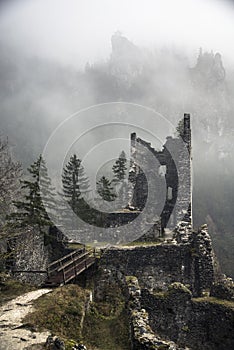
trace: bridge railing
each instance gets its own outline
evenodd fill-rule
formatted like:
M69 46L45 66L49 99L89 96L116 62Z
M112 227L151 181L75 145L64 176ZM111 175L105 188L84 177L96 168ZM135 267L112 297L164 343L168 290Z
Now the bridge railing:
M47 270L48 279L52 277L60 274L63 281L63 283L66 283L84 270L86 269L93 264L96 258L96 254L94 249L94 251L88 251L84 248L85 249L80 249L70 253L67 255L49 264Z

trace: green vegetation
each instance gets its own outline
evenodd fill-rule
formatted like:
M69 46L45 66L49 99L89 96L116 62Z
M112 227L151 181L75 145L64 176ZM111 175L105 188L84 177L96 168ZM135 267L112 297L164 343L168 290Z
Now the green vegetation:
M106 302L93 302L91 303L84 319L83 318L84 312L89 296L89 291L82 288L76 285L68 285L55 289L53 292L42 296L34 302L35 311L27 316L24 321L31 326L39 330L47 329L52 333L64 340L66 345L66 349L70 350L75 343L79 342L83 342L89 350L108 350L112 349L119 350L129 350L130 348L128 337L129 337L127 315L125 309L125 305L123 297L118 289L109 289Z
M84 342L92 346L96 346L102 350L108 350L112 349L119 350L130 350L129 340L128 323L127 314L124 308L124 303L116 310L107 303L94 303L91 307L85 319L84 326Z
M168 296L169 295L168 292L164 291L156 291L152 293L154 294L153 295L158 299L166 299Z
M77 249L83 249L84 247L84 245L80 243L68 243L67 246L68 248L76 250Z
M116 161L112 168L112 169L114 176L113 182L121 182L125 179L126 175L127 167L127 161L126 156L124 151L122 151L119 157Z
M158 240L152 241L133 241L126 244L125 245L130 247L137 246L153 246L161 244L164 241L159 238Z
M209 303L221 305L228 308L234 309L234 301L230 301L222 299L220 299L213 297L203 297L199 298L195 298L191 299L195 302L200 303L206 302L207 303Z
M34 225L38 227L41 232L44 227L50 225L51 223L50 219L47 213L46 209L50 209L55 206L54 189L51 184L51 181L48 175L47 169L44 161L41 155L40 155L37 161L36 161L27 169L32 179L21 181L21 187L22 193L26 193L25 194L22 200L12 202L17 209L17 211L13 213L8 217L8 221L9 225L18 228L26 227L29 225Z
M103 175L97 183L97 191L101 198L106 201L110 201L108 202L115 200L116 196L116 195L114 192L114 190L111 184L111 181L109 180L104 176Z
M81 160L77 158L76 153L70 157L70 159L63 169L62 179L63 191L62 195L69 205L75 214L84 216L88 208L86 203L83 198L83 195L89 192L90 188L89 181L85 174L84 168L83 168ZM65 207L62 211L64 213L63 220L67 219L66 218L66 213L67 211Z
M126 276L125 279L127 284L138 283L138 280L136 276Z
M53 334L60 337L66 342L74 343L82 340L81 329L81 325L85 306L89 293L87 290L82 289L76 285L68 285L55 289L53 292L42 296L33 303L36 310L32 313L26 316L25 321L26 322L39 330L47 329Z
M130 350L129 337L129 328L127 312L125 308L125 301L120 289L117 285L116 288L110 287L107 289L105 297L105 301L92 303L86 317L85 317L83 333L85 343L89 346L96 346L102 350L108 350L112 349L119 350Z
M32 286L28 284L22 283L13 279L13 278L8 275L4 273L0 273L0 305L18 296L30 291L35 290L35 287Z

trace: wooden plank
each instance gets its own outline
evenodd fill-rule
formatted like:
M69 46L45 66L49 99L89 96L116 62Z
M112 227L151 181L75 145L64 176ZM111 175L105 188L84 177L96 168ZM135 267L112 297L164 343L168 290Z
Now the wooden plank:
M74 261L76 261L86 256L90 255L90 252L87 252L83 254L78 256L75 258L74 257ZM72 265L73 260L71 260L67 262L62 265L64 268L70 265L71 263ZM60 267L57 269L58 273L61 269L61 267Z
M87 269L92 265L94 264L96 260L95 258L91 258L91 260L87 259L87 260L83 262L83 266L76 272L78 273L73 273L70 277L69 274L66 278L66 283L72 279L73 279ZM66 272L67 274L74 269L72 268L68 270L66 270Z
M85 261L88 259L84 260L83 260L78 263L76 263L76 268L79 269L80 264L81 266L84 265L85 267ZM70 265L69 265L65 267L69 267L71 264L71 268L69 269L66 268L66 272L68 273L70 271L74 269L72 262Z
M83 249L79 249L72 252L55 261L54 261L48 265L48 267L53 266L55 264L59 263L64 260L72 256L73 255L77 254L78 253L82 253L85 249L85 248Z

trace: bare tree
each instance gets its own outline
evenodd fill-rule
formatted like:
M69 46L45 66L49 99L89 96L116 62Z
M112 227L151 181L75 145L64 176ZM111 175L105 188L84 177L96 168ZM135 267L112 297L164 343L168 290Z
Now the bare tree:
M18 162L14 160L10 149L8 139L0 135L0 225L4 223L6 215L11 211L11 206L12 202L15 198L19 187L19 181L22 171L21 166Z

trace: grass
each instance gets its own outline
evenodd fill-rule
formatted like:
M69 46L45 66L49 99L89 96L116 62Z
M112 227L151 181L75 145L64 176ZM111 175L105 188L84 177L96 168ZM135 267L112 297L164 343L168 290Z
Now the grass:
M125 300L120 287L117 285L109 285L104 292L103 298L101 302L93 302L85 318L83 333L84 341L88 349L90 349L94 346L102 350L130 350L129 337L129 325L127 311L125 307Z
M42 296L34 302L35 311L27 315L23 321L40 331L47 330L64 340L71 347L75 343L82 340L81 329L81 322L86 302L89 295L88 291L81 288L76 285L66 285L66 286L57 288L51 293Z
M67 246L68 248L76 250L79 249L83 249L84 247L84 245L79 243L68 243Z
M15 280L10 276L4 273L0 273L0 305L17 297L18 296L33 290L35 290L35 287L31 285L19 282L20 281Z
M230 301L222 299L220 299L213 297L202 297L198 298L193 298L193 301L196 302L207 302L209 303L221 305L228 308L234 309L234 301Z
M39 331L48 330L53 334L59 337L65 342L66 350L70 350L74 344L80 342L84 343L89 350L130 350L127 313L125 307L124 299L118 289L108 289L108 294L105 302L92 302L86 314L82 327L81 322L84 310L85 304L89 295L89 291L78 286L70 284L56 289L51 293L42 296L34 302L35 311L24 318L25 323Z
M145 241L146 242L142 241L144 242L140 241L136 241L130 242L126 244L123 245L126 246L130 246L128 247L137 246L153 246L158 245L162 243L162 240L157 240L159 241L147 241L149 242Z
M130 350L129 337L129 330L127 313L124 306L124 303L119 304L117 309L112 308L110 303L94 303L91 307L85 319L83 334L84 336L84 343L87 344L87 348L97 347L98 349L105 350L109 350L113 349L118 350Z

